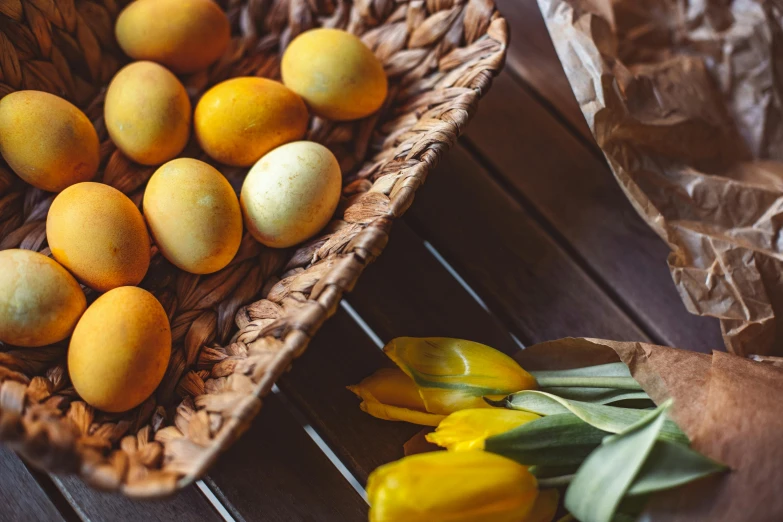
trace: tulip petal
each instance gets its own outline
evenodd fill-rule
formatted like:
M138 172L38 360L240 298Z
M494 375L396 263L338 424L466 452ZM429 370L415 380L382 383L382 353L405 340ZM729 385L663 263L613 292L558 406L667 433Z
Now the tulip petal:
M425 522L438 521L461 522L520 522L532 511L538 493L536 480L525 467L503 457L480 451L437 452L414 455L380 467L373 472L369 478L367 488L368 498L371 505L370 522Z
M461 409L486 407L482 397L504 395L522 390L537 388L535 379L508 356L488 346L469 341L446 338L416 338L405 337L392 340L383 350L416 384L428 410L433 413L447 414Z
M424 403L414 382L403 372L396 368L391 369L381 369L363 380L357 385L346 387L363 400L360 406L362 410L377 418L394 421L404 421L427 426L437 426L446 416L426 413Z
M446 448L451 451L461 451L479 449L484 449L484 442L488 437L509 431L523 424L541 418L537 415L527 412L496 408L491 409L472 409L462 410L451 414L440 423L435 432L426 435L427 441Z
M377 418L390 421L402 421L425 426L437 426L446 417L442 415L432 414L394 406L387 405L374 401L363 401L360 405L361 410Z
M382 368L356 385L347 388L365 401L369 395L377 402L421 411L426 411L425 405L413 380L398 368Z
M547 489L540 491L531 511L522 522L551 522L555 517L557 510L560 496L558 490L554 489Z

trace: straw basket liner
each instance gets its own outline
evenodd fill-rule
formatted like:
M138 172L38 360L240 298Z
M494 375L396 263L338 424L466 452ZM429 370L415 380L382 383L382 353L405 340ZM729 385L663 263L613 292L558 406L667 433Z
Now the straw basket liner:
M334 220L319 237L294 249L265 249L246 235L234 261L222 271L204 277L183 273L156 254L142 286L155 293L170 316L173 340L172 356L162 384L151 398L133 411L111 415L96 411L80 400L70 385L65 364L67 342L35 350L0 346L0 439L33 462L52 471L78 473L92 485L138 497L164 496L193 482L247 428L276 379L305 348L322 323L334 312L344 291L349 291L366 265L382 252L393 220L408 208L418 187L463 130L503 63L508 36L506 24L490 0L231 0L220 2L230 16L235 37L226 55L207 71L183 79L194 101L209 86L230 77L253 75L278 78L280 53L296 34L316 26L340 27L360 35L383 62L390 80L389 98L380 114L358 122L336 124L313 118L307 138L326 144L339 158L344 174L343 198ZM125 60L113 39L113 22L125 2L114 0L0 0L0 96L21 88L55 92L82 107L93 122L102 141L101 181L122 190L140 205L145 184L155 169L132 164L110 142L102 119L104 87ZM23 248L47 253L45 218L54 195L26 186L5 166L0 166L0 249ZM247 170L218 167L237 187ZM182 155L203 157L192 143Z

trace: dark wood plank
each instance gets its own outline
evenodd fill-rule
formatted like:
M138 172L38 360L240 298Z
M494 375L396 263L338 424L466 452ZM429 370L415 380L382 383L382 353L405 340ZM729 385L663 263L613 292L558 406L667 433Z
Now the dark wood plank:
M0 521L32 521L53 522L66 520L26 466L13 452L4 446L0 446Z
M219 522L223 520L212 506L194 486L189 487L169 499L141 501L132 500L119 494L100 492L92 489L75 476L65 476L63 477L52 477L55 483L80 517L84 520L122 522L180 521L184 522L197 521Z
M308 436L277 397L269 396L264 401L263 408L246 434L213 466L205 480L224 504L230 505L233 517L249 521L325 521L366 521L367 504Z
M444 159L417 196L417 200L406 219L420 235L432 242L479 293L493 311L499 315L526 344L566 336L588 336L624 340L640 340L648 338L621 309L594 282L545 231L531 214L504 191L464 149L456 147Z
M657 342L703 351L722 348L717 320L700 318L687 313L671 280L666 263L668 248L641 219L627 200L606 165L569 132L507 74L500 74L466 133L469 144L503 181L505 188L541 217L595 276L652 335ZM413 206L414 213L427 210L427 205ZM452 153L448 158L449 165L457 166ZM482 204L476 210L492 212Z
M507 329L498 318L487 311L470 295L425 246L423 240L412 231L403 219L395 223L389 245L380 258L366 270L355 289L346 299L385 342L396 336L414 336L419 337L438 336L463 338L486 344L508 353L516 352L520 348L512 339ZM425 205L428 201L417 201L416 205Z
M535 0L495 0L498 7L509 23L511 36L506 65L507 70L522 79L544 100L554 108L574 130L580 134L597 149L591 134L557 56L542 15Z
M358 480L364 485L370 472L378 466L402 457L402 445L421 428L407 423L383 421L372 417L359 409L359 400L344 387L357 383L379 368L394 366L345 311L339 310L320 330L303 356L294 363L292 370L277 382L288 398L307 415L312 425Z

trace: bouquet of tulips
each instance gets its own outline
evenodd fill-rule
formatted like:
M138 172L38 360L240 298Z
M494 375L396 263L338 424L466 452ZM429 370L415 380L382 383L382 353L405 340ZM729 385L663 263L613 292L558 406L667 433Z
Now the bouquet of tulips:
M383 349L397 367L380 370L349 389L362 399L361 408L375 417L436 427L424 435L435 451L411 455L376 469L367 482L371 521L550 522L560 512L565 520L588 522L619 522L636 520L643 513L647 520L783 520L783 509L769 484L751 489L748 470L763 464L764 455L754 435L782 416L780 410L762 403L771 395L762 385L783 386L783 369L722 353L708 355L644 344L570 338L529 347L513 358L487 346L468 341L443 338L397 338ZM727 427L724 421L736 416L740 426ZM749 407L759 425L746 423ZM731 397L744 396L741 404Z

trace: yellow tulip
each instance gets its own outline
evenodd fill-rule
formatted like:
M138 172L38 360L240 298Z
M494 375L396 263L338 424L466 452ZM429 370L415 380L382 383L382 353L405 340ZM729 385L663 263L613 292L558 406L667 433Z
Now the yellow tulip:
M402 371L396 369L381 369L358 384L347 388L363 400L359 408L373 416L386 420L403 421L430 426L437 426L446 416L428 413L414 381Z
M529 412L499 408L483 409L462 410L451 414L440 423L435 432L426 435L426 440L452 451L479 450L484 449L484 443L488 437L506 432L528 422L538 419L540 416Z
M525 521L533 508L538 494L536 478L525 467L505 457L482 451L434 452L411 456L377 468L369 477L367 489L370 506L369 522L516 522Z
M405 337L394 339L384 347L384 352L415 382L428 412L439 414L448 414L462 409L489 407L483 399L484 396L499 398L514 392L538 387L535 378L519 366L513 359L499 351L485 345L469 341L446 338L416 338Z

